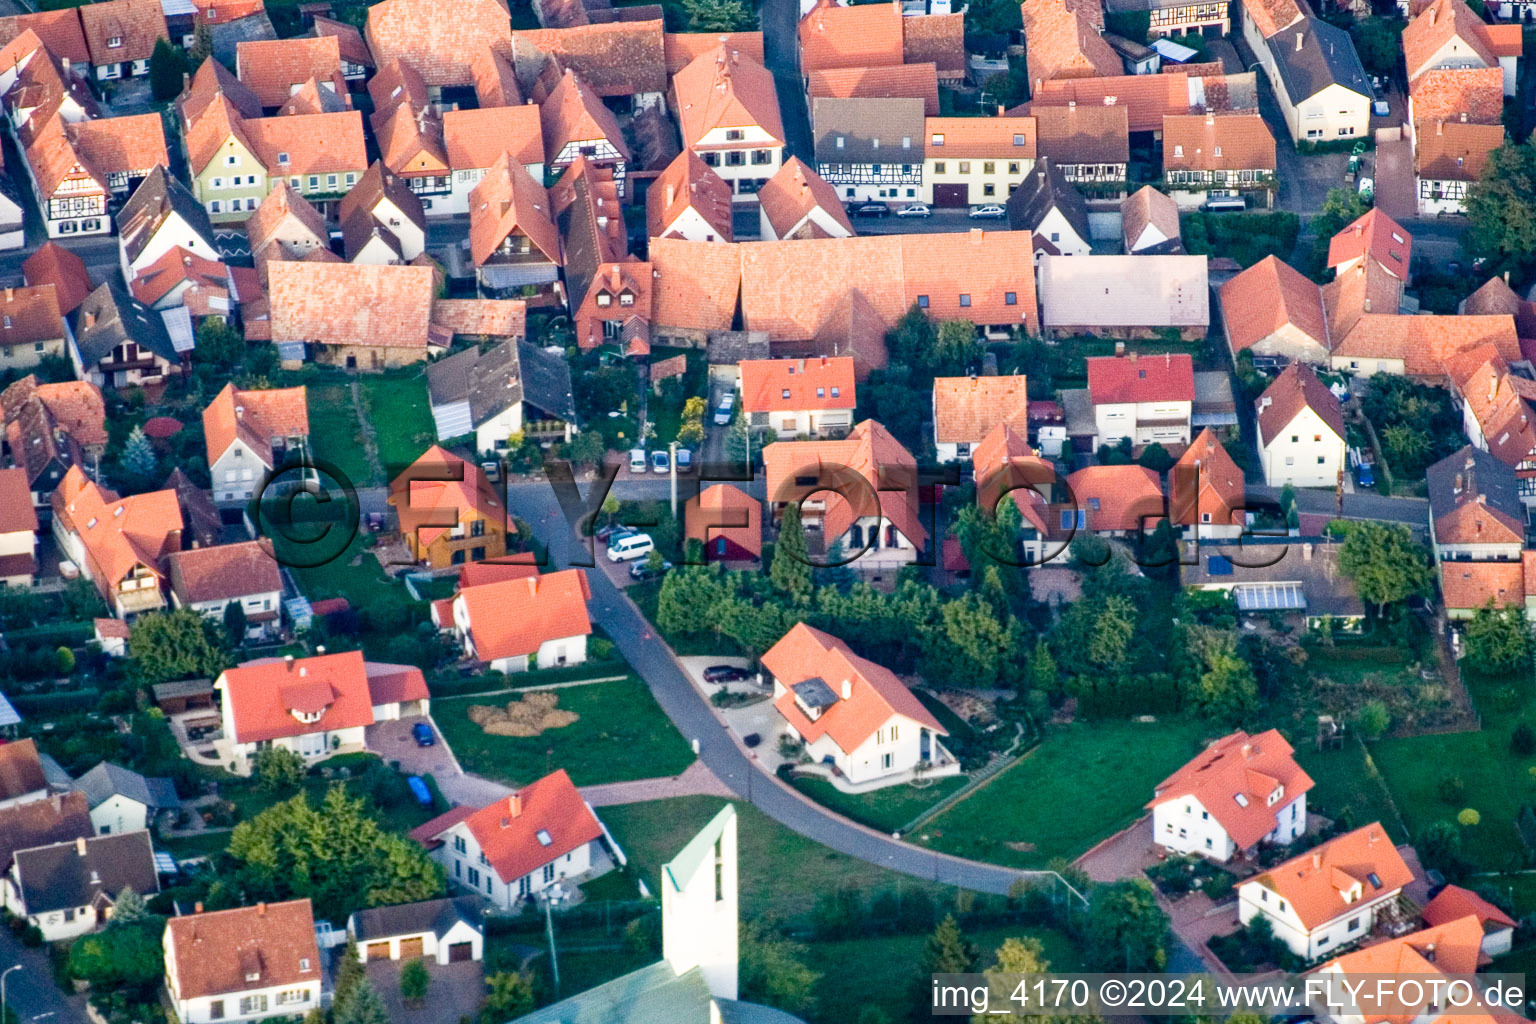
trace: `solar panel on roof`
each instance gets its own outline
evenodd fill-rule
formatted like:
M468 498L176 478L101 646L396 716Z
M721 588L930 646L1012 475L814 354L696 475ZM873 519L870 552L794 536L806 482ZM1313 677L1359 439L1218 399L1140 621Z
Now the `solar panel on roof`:
M1233 575L1233 565L1228 557L1217 555L1211 555L1208 559L1208 572L1210 576L1227 575Z

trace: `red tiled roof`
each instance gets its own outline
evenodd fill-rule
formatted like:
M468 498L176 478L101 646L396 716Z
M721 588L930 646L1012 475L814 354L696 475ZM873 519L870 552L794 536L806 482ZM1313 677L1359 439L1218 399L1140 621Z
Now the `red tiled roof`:
M65 327L59 306L56 289L50 283L35 287L7 288L0 292L0 345L6 346L56 340L62 341L65 335Z
M80 540L90 577L106 599L135 566L140 566L157 576L163 576L162 563L165 556L181 548L182 517L174 490L164 490L138 494L123 498L87 479L78 464L70 468L51 498L56 524Z
M168 30L160 0L101 0L77 8L93 66L100 66L149 59L157 39L168 38Z
M539 68L539 55L550 57L560 68L577 73L601 97L628 96L639 93L662 93L666 92L667 74L662 19L644 21L616 22L571 27L515 31L512 35L513 61L520 71L525 67Z
M1187 75L1182 73L1159 75L1121 75L1117 69L1105 77L1070 77L1045 81L1033 96L1030 107L1036 113L1043 107L1063 107L1075 102L1078 107L1125 107L1129 126L1130 131L1164 131L1164 117L1204 117L1209 115L1191 115Z
M416 537L419 544L427 546L458 523L477 518L495 523L513 532L514 528L501 502L501 497L480 466L433 444L409 467L391 481L389 503L395 506L403 534Z
M1169 475L1170 512L1174 526L1187 526L1203 522L1218 526L1234 525L1232 512L1244 506L1244 474L1209 426L1192 441Z
M787 691L776 698L773 705L807 743L828 735L843 752L851 753L898 715L943 736L947 731L899 678L885 667L857 655L842 640L799 622L761 657L762 664ZM818 678L837 696L836 703L811 720L795 702L795 685Z
M781 240L794 230L814 208L821 207L851 236L856 232L835 189L796 156L786 159L776 174L759 190L758 197L761 209Z
M1026 377L1022 375L943 377L934 379L932 399L936 443L978 443L989 435L998 425L1006 423L1015 430L1027 434L1028 424L1027 408L1028 402Z
M706 546L722 537L758 558L762 552L761 502L735 487L727 484L715 484L703 490L685 503L685 538L696 539Z
M1318 345L1324 353L1330 347L1320 287L1272 254L1226 282L1220 289L1220 298L1229 341L1234 354L1251 347L1287 325L1299 331Z
M29 31L35 33L37 39L54 58L67 58L73 63L84 64L90 62L90 54L79 15L74 7L64 9L27 13L0 19L0 47L10 43Z
M273 339L280 341L299 341L342 346L380 346L423 350L427 347L431 305L436 286L433 268L422 266L380 266L308 262L271 262L267 268Z
M733 204L731 188L693 149L684 149L652 183L647 192L647 226L651 237L663 237L687 210L692 209L712 228L719 240L729 242L733 237Z
M924 100L924 114L930 117L939 115L938 79L936 66L930 62L876 67L832 68L813 71L808 76L807 96L811 97L856 98L916 98Z
M282 107L294 89L311 79L338 87L338 95L346 96L346 87L341 75L340 40L332 34L317 37L247 40L238 42L236 54L237 73L241 81L252 90L264 107Z
M816 494L824 497L823 527L826 538L840 538L858 519L878 515L896 527L915 547L922 548L928 535L919 515L915 459L882 425L873 420L863 420L843 440L774 442L763 449L769 503L782 503ZM810 485L797 482L806 478L816 481Z
M826 0L822 0L800 22L798 30L800 45L802 75L826 69L892 66L904 64L903 18L899 8L887 3L876 3L843 7Z
M1415 151L1415 173L1420 178L1434 180L1478 181L1494 150L1504 143L1504 130L1502 124L1476 124L1437 120L1419 122L1414 125Z
M285 737L362 727L374 723L373 706L363 655L358 650L286 661L278 658L257 659L226 670L217 683L223 690L223 699L232 717L236 742L244 744ZM296 716L319 714L316 720L305 722Z
M1164 170L1261 170L1273 172L1276 167L1275 139L1258 112L1167 116L1163 118Z
M601 95L573 71L567 70L541 106L543 121L544 149L547 161L558 160L566 146L573 142L587 142L606 141L625 158L629 159L629 149L615 115L601 102Z
M1433 0L1402 30L1402 46L1409 80L1416 79L1449 44L1453 48L1444 54L1446 59L1463 64L1474 58L1481 67L1498 66L1498 45L1484 20L1461 0Z
M1489 68L1435 69L1424 72L1410 83L1411 114L1415 121L1460 120L1464 118L1473 123L1500 124L1503 105L1503 71L1496 63Z
M1123 65L1117 54L1103 39L1092 21L1061 0L1027 0L1020 6L1026 44L1029 82L1038 91L1043 83L1060 78L1085 78L1122 75Z
M1313 787L1313 780L1294 760L1292 747L1276 729L1251 736L1241 730L1213 742L1206 749L1155 788L1155 798L1145 806L1150 809L1167 802L1193 797L1211 814L1240 850L1250 849L1278 826L1277 812ZM1269 800L1278 788L1282 793L1276 801Z
M1009 117L930 117L925 120L925 156L929 158L1032 160L1036 159L1038 138L1036 118L1027 116Z
M455 596L455 618L461 608L467 617L476 654L481 660L492 661L535 654L545 642L573 636L586 636L592 632L586 604L592 596L584 570L568 569L543 575L536 575L467 587Z
M1446 885L1423 909L1422 916L1426 924L1432 927L1441 926L1471 915L1476 917L1485 930L1494 930L1488 927L1515 928L1516 922L1506 912L1470 890L1454 885Z
M0 534L36 531L38 524L27 473L23 468L0 469ZM32 557L29 551L27 557Z
M1527 588L1522 562L1512 561L1470 562L1445 560L1439 566L1442 595L1445 609L1463 611L1480 609L1491 602L1494 607L1525 607Z
M0 800L12 800L45 789L47 784L35 741L29 738L0 744Z
M1243 9L1252 21L1262 37L1266 39L1293 24L1301 18L1310 14L1304 0L1241 0Z
M1334 235L1330 241L1328 255L1328 266L1335 269L1359 259L1367 253L1389 273L1398 278L1406 279L1411 265L1412 235L1379 209L1373 208Z
M965 24L964 11L947 14L926 14L902 18L903 40L903 59L906 64L934 63L937 67L939 76L947 80L962 78L966 72L966 53L964 40Z
M185 1000L240 993L256 988L286 988L311 982L318 993L323 975L309 898L276 903L259 903L255 906L172 917L166 924L166 943L176 984L175 997ZM254 983L249 976L253 973L260 975Z
M263 539L185 550L171 554L167 560L172 590L183 603L187 605L217 601L225 602L254 594L280 592L284 589L270 541Z
M1311 408L1340 439L1345 438L1346 432L1339 401L1310 367L1300 363L1292 363L1283 370L1261 395L1257 402L1257 420L1263 438L1271 441L1287 428L1303 408Z
M342 60L367 68L375 67L374 59L360 30L351 24L316 15L314 19L314 31L317 36L329 36L337 39Z
M386 0L369 7L364 33L373 57L380 68L397 59L411 66L431 86L463 86L473 84L468 55L489 44L506 58L511 56L510 16L504 0L460 0L450 6L433 0Z
M29 286L54 285L59 311L66 315L74 311L94 289L83 259L75 253L50 240L42 245L22 263L23 278Z
M1124 532L1150 529L1163 514L1163 491L1158 475L1145 467L1135 465L1089 466L1067 476L1067 484L1075 506L1087 510L1087 530Z
M511 160L508 154L502 153L469 195L471 255L476 266L481 266L491 260L504 241L515 233L526 237L547 260L558 265L563 262L559 235L553 221L554 214L548 193L543 185L533 179L520 163Z
M227 384L203 411L203 423L210 466L216 464L238 437L270 469L273 458L272 440L309 436L306 390L303 386L239 391L233 384Z
M1420 931L1368 945L1330 961L1324 968L1331 973L1358 978L1367 975L1397 978L1412 978L1420 984L1429 976L1452 974L1472 975L1484 960L1481 949L1484 932L1476 916L1470 914ZM1365 1024L1410 1024L1413 1020L1426 1017L1448 1024L1515 1024L1523 1018L1507 1011L1482 1011L1441 1013L1408 1003L1383 989L1376 997L1368 995L1361 999L1359 1009L1351 1014Z
M1312 931L1353 910L1360 901L1380 898L1411 883L1413 874L1379 823L1374 823L1339 836L1257 876L1254 881L1288 901L1304 925ZM1345 901L1343 892L1358 886L1361 895L1350 902ZM1380 885L1373 884L1368 876L1374 875L1379 879Z
M737 32L733 33L693 32L689 33L663 33L663 41L666 72L669 78L685 67L695 58L702 54L713 51L723 43L732 50L757 63L765 65L763 37L762 32Z
M449 167L455 170L490 168L502 153L509 153L514 161L525 166L545 163L540 107L528 105L447 111L442 118L443 135Z
M1004 422L999 424L972 450L973 478L977 488L977 501L980 508L995 510L1004 493L1011 496L1025 519L1043 535L1048 532L1044 516L1046 508L1045 496L1036 487L1048 490L1057 478L1056 469L1040 457L1028 443L1026 433Z
M457 582L460 589L508 580L524 579L539 575L540 567L534 560L535 556L530 552L511 555L496 559L467 563L460 567Z
M709 148L715 145L708 137L711 132L721 129L758 128L776 144L783 142L784 134L773 75L764 67L722 44L715 52L702 54L675 75L672 81L673 96L684 148L697 147Z
M466 817L463 822L504 884L510 884L568 853L602 837L602 827L579 793L566 771L562 768L524 787L508 798L498 800Z
M1087 377L1090 396L1095 405L1168 401L1194 401L1194 382L1192 359L1188 354L1166 353L1162 355L1139 356L1134 352L1124 356L1091 357L1087 361Z
M857 405L852 357L823 357L818 359L785 359L743 360L739 365L743 410L750 413L780 411L851 409Z

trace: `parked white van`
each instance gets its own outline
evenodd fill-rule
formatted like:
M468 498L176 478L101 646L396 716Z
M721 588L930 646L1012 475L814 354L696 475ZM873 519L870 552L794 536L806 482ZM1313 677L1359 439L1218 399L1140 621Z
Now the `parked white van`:
M652 538L646 533L624 536L613 541L607 549L607 557L611 562L632 561L645 557L655 546Z
M632 473L646 473L648 468L647 455L646 450L642 448L632 449L629 453L629 468Z

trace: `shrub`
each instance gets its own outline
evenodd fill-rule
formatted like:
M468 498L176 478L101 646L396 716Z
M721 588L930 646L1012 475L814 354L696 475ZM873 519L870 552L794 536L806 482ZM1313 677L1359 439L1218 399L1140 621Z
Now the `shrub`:
M1459 804L1464 794L1465 787L1463 781L1458 775L1448 774L1441 777L1438 783L1438 793L1443 802L1453 805Z
M1480 824L1480 815L1478 811L1472 808L1464 808L1457 816L1457 820L1459 824L1465 827L1471 827Z
M1387 730L1391 722L1390 713L1383 701L1373 700L1362 706L1357 715L1357 727L1365 739L1372 740L1380 738Z
M1536 732L1528 722L1521 721L1514 729L1511 736L1511 748L1517 755L1528 756L1536 750Z

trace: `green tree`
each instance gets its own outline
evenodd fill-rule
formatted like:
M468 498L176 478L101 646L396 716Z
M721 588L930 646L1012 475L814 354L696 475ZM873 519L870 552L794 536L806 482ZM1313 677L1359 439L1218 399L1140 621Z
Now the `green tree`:
M687 17L689 29L694 32L736 32L755 27L756 21L751 9L741 0L681 0L681 7Z
M135 623L129 642L129 653L146 682L155 683L193 677L215 678L231 663L219 628L193 609L184 607L170 612L157 612L142 616Z
M785 507L770 568L769 577L777 588L794 599L802 600L809 596L812 588L812 569L798 502L789 502Z
M480 1011L480 1024L498 1024L524 1015L534 1009L535 997L532 980L524 973L517 971L502 971L488 975L486 981L488 990Z
M975 970L979 952L975 945L965 937L953 915L948 913L926 940L920 962L920 973L924 978L937 973L968 973Z
M1259 698L1257 681L1252 668L1238 653L1238 638L1234 631L1198 625L1190 625L1180 630L1191 668L1191 697L1194 704L1203 714L1228 722L1237 722L1256 709Z
M333 1024L391 1024L387 1008L379 994L365 977L353 988L344 1002L338 1000L333 1002Z
M1370 74L1384 78L1390 77L1400 65L1402 50L1401 35L1406 23L1401 19L1372 15L1363 19L1352 20L1348 29L1362 63Z
M413 958L402 967L399 979L400 998L408 1005L421 1006L426 999L430 985L430 976L423 958Z
M183 75L190 69L187 59L179 49L162 37L156 41L149 61L149 76L153 98L158 102L165 102L173 99L181 93L183 86Z
M242 601L234 600L227 603L222 616L224 628L229 641L236 645L243 643L246 637L247 618Z
M821 976L807 965L808 952L805 946L788 938L766 922L754 920L743 922L740 932L740 980L744 999L762 1003L801 1017L809 1016L814 1007L814 989Z
M1363 737L1369 740L1377 739L1385 733L1391 722L1390 712L1384 702L1377 700L1366 701L1356 715L1356 725Z
M115 925L126 925L143 921L151 916L143 897L130 886L124 886L117 894L113 901L111 923Z
M1116 594L1107 597L1094 619L1087 652L1088 660L1105 671L1117 672L1125 666L1137 619L1135 606L1128 597Z
M980 348L974 323L967 320L948 320L939 325L935 343L938 368L954 373L963 373L979 354Z
M246 353L246 345L240 333L220 317L209 316L197 327L195 347L198 365L208 365L226 374L240 365Z
M151 443L140 425L135 425L129 434L124 446L121 461L125 471L142 481L149 481L158 478L158 458Z
M1061 684L1059 667L1045 638L1039 638L1028 663L1028 671L1027 676L1029 689L1049 695L1059 694Z
M1530 627L1520 608L1497 609L1491 597L1486 605L1475 612L1465 629L1466 657L1472 667L1485 674L1504 674L1530 666L1532 639Z
M423 848L401 835L385 832L359 799L349 797L342 786L331 786L318 807L303 792L234 827L227 851L238 867L238 878L248 895L269 900L310 897L318 917L341 921L355 909L436 898L444 892L443 870L428 858Z
M1047 1015L1033 1014L1014 1003L1003 1002L1017 983L1014 979L1017 975L1049 973L1050 964L1038 939L1031 937L1006 939L995 953L994 964L985 971L989 979L998 978L989 982L991 1002L988 1013L973 1015L971 1024L1097 1024L1101 1019L1093 1015Z
M141 999L154 990L165 973L161 940L165 919L158 917L144 917L135 922L112 925L101 932L80 937L70 948L68 966L70 976L103 989L127 989Z
M565 456L573 463L580 465L595 465L601 461L607 450L606 442L601 432L597 430L587 430L576 434L564 449Z
M1330 241L1335 234L1367 211L1368 203L1352 188L1336 188L1329 189L1319 213L1309 221L1309 228L1315 239L1307 269L1310 276L1320 281L1328 275L1327 254Z
M1523 279L1536 261L1536 148L1530 138L1522 143L1506 142L1491 154L1479 180L1468 187L1465 205L1469 226L1462 238L1462 246L1470 255L1487 261L1482 273L1512 272L1517 279Z
M55 667L59 675L64 676L70 675L74 671L76 663L75 655L70 647L60 645L55 652Z
M1005 618L978 593L972 592L959 599L944 603L937 626L930 631L924 649L923 671L929 679L942 685L964 685L987 688L1004 685L1015 665L1014 654L1021 646L1022 630L1018 622L1010 615ZM989 571L996 572L998 567L992 566Z
M343 954L337 968L333 991L333 1005L339 1005L345 1001L360 982L366 978L366 970L360 959L359 950L354 940L349 939L345 945Z
M254 771L258 788L267 791L295 790L301 785L307 771L302 756L286 747L273 746L259 751L254 760Z
M1432 577L1426 549L1415 541L1406 526L1368 521L1353 523L1340 549L1338 562L1340 571L1354 579L1362 599L1377 606L1379 613L1385 613L1386 606L1429 593Z
M1460 878L1465 872L1467 866L1461 855L1461 837L1459 827L1453 822L1441 820L1430 823L1421 833L1415 846L1422 864L1426 868L1438 870L1446 877L1452 879Z
M1155 472L1161 474L1167 473L1174 465L1176 461L1163 445L1154 441L1145 447L1137 460L1138 464Z
M1085 960L1090 969L1102 971L1162 971L1166 965L1169 928L1167 916L1157 904L1151 884L1142 877L1098 886L1091 893L1089 910L1083 929Z

